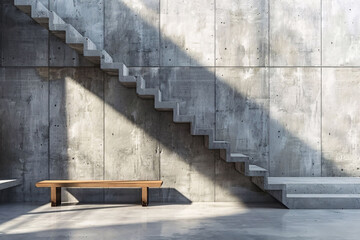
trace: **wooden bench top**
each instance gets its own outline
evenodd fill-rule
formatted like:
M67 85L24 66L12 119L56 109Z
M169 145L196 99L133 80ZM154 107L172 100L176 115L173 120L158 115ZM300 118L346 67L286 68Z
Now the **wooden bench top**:
M46 181L41 181L37 183L36 182L36 187L53 187L82 188L135 188L152 187L157 188L161 187L161 186L163 182L160 180L148 181L144 180L138 181L125 181L103 180L44 180Z

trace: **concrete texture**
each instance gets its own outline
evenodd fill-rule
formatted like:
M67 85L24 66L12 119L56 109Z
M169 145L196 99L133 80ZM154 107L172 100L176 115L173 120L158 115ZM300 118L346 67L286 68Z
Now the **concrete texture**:
M360 90L360 69L346 68L337 69L336 68L323 69L323 90L322 127L322 149L323 153L322 164L322 176L360 176L360 162L358 157L360 153L359 141L360 135L360 129L359 108L360 100L358 94Z
M269 84L268 69L262 68L217 68L216 91L216 139L220 140L225 139L231 140L230 141L233 152L240 152L251 157L251 162L267 169L268 165L269 141L268 137L269 121Z
M360 36L360 26L358 21L360 13L360 2L351 0L347 0L343 1L339 0L322 0L323 10L323 36L322 40L323 50L323 64L327 66L359 66Z
M86 67L94 66L95 65L88 61L82 56L74 50L72 49L68 46L63 43L63 41L58 38L57 37L50 34L49 37L49 63L48 61L49 66L54 67L75 67L79 66Z
M64 21L70 24L76 28L82 35L91 39L96 45L100 49L104 47L104 0L92 0L91 2L87 1L79 0L49 0L49 10L55 11Z
M160 19L159 12L159 0L142 1L140 0L135 1L131 0L120 1L114 0L104 0L105 8L105 48L113 57L117 61L123 61L128 66L159 66L160 43L159 26Z
M104 178L110 180L158 180L160 172L159 163L160 159L159 152L159 144L157 140L157 135L160 127L159 123L160 117L154 109L152 100L142 100L138 98L134 90L126 88L119 84L117 78L112 78L106 75L104 88L105 104L104 112L105 136L104 142L105 146ZM130 200L136 202L140 197L140 190L131 190L135 194L128 194L130 190L125 191L121 190L106 190L105 201L121 201L125 202Z
M0 164L0 175L2 179L22 179L22 185L18 187L4 191L1 196L2 200L17 201L29 201L45 197L46 191L36 189L35 183L40 180L48 177L48 97L48 68L0 68L0 141L1 145Z
M18 179L19 180L15 179L12 179L8 180L0 180L0 190L1 190L13 187L20 185L22 181Z
M268 65L268 49L269 45L268 32L268 20L269 16L268 5L268 0L253 0L249 1L216 1L216 66L264 66Z
M11 4L2 4L2 10L0 18L2 19L2 28L1 26L2 38L2 66L10 67L11 66L19 66L34 67L47 66L48 60L48 31L35 22Z
M360 177L302 177L268 177L268 188L273 190L278 189L282 189L281 194L275 196L286 206L291 209L355 209L360 207L360 196L359 192L360 186Z
M49 167L50 175L52 179L70 179L87 180L89 179L100 180L104 179L104 160L103 141L104 137L103 88L103 83L104 73L96 68L66 68L62 69L50 69L49 76L50 85L49 94L49 112L50 144ZM79 200L83 199L99 201L103 199L102 190L86 190L86 197L82 197L79 190L70 189L72 195L76 195L75 198ZM64 200L70 201L74 200L63 191Z
M160 17L161 39L161 57L160 62L161 66L214 66L215 55L214 50L215 22L214 17L215 1L199 0L192 1L180 0L176 1L168 0L160 0Z
M279 68L270 70L270 127L269 131L270 137L270 176L291 176L295 177L304 176L321 176L321 76L320 69L312 68Z
M270 0L270 66L319 66L321 63L321 0Z
M4 214L0 215L0 226L1 238L6 240L27 238L36 239L62 239L66 238L77 239L115 239L121 236L128 239L237 239L267 239L271 240L300 239L298 240L313 239L320 240L331 239L357 240L360 233L358 226L360 215L359 210L290 210L257 205L250 209L234 203L200 203L189 205L168 205L152 206L145 209L138 206L120 205L87 205L65 206L54 209L47 205L31 205L9 204L0 205L0 211Z
M146 85L159 87L163 92L163 99L182 101L180 113L196 115L198 127L216 128L217 138L235 143L235 149L249 154L252 162L269 169L272 176L343 176L344 168L351 175L357 167L355 157L342 158L348 153L356 155L356 119L351 121L355 129L346 136L340 134L342 140L348 137L352 145L338 157L338 146L325 137L321 119L331 115L332 110L322 109L322 102L330 101L332 95L322 95L325 90L333 93L335 84L322 81L320 65L322 61L321 44L325 39L321 34L327 25L321 30L321 13L330 9L328 14L334 14L326 1L321 9L320 1L251 1L246 3L205 1L101 1L87 2L75 1L50 1L50 8L55 10L82 33L93 38L99 47L104 46L113 55L115 60L137 67L130 70L146 76ZM1 63L6 72L12 65L21 72L25 69L40 70L26 67L44 67L37 76L25 75L24 80L48 81L44 104L49 107L42 109L40 119L44 118L50 133L45 136L48 157L44 164L18 161L24 152L18 151L8 154L7 144L18 141L25 135L30 137L35 131L23 131L30 125L24 120L19 128L12 126L13 108L5 106L11 117L0 123L7 132L14 128L16 139L1 138L1 150L7 153L2 157L8 168L15 169L15 177L25 175L24 187L15 189L16 195L9 193L3 196L12 196L20 201L36 201L45 199L33 186L35 179L42 178L167 179L164 189L151 191L151 200L162 202L229 201L257 202L270 200L245 178L235 171L232 164L220 162L218 152L205 149L202 137L190 137L188 125L173 124L171 113L157 113L153 108L153 101L137 99L134 90L125 89L117 83L117 79L106 76L61 42L54 39L8 2L1 2ZM138 198L139 190L94 191L91 198L86 192L69 190L64 193L67 200L131 202ZM333 105L343 109L342 117L356 115L350 102L357 102L353 92L347 107ZM5 95L5 101L22 102L24 96L37 97L42 94L35 93L24 94L12 101L11 95ZM21 111L25 119L34 115L27 110ZM348 94L349 89L340 89L337 96ZM13 82L15 88L23 88L26 84ZM353 27L350 36L356 38L357 28ZM6 94L9 89L5 82L2 86ZM33 176L34 169L39 169L41 174ZM354 15L342 14L352 20ZM349 47L348 40L341 49ZM321 155L321 147L328 152ZM83 68L57 68L70 66ZM350 56L340 59L356 59Z
M160 90L162 91L164 100L175 100L183 103L181 105L180 114L195 115L198 128L205 127L213 128L215 121L215 75L214 68L195 68L197 67L185 68L176 67L174 68L164 68L160 69Z

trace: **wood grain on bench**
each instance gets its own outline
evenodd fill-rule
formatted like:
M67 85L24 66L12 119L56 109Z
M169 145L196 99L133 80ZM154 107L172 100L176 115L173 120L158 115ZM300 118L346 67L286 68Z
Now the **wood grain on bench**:
M147 207L148 203L148 192L149 187L159 188L162 184L162 181L154 180L156 181L125 181L103 180L85 180L87 181L81 180L47 180L36 183L36 187L51 187L51 206L57 206L61 205L61 187L72 188L142 188L142 205Z

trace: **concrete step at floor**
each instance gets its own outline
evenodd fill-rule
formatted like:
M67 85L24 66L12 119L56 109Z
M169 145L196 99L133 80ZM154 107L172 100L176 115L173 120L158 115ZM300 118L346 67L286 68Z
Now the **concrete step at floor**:
M286 198L284 204L286 206L291 209L360 209L360 194L286 194Z
M356 177L268 177L266 189L271 195L274 190L283 190L283 193L276 197L282 196L282 203L290 209L312 209L316 208L335 209L341 209L345 208L354 209L360 208L360 178Z
M268 184L274 186L285 185L287 194L350 194L360 194L360 178L356 177L268 177Z
M0 180L0 190L1 190L17 186L21 184L21 180L17 179L10 179L6 180Z

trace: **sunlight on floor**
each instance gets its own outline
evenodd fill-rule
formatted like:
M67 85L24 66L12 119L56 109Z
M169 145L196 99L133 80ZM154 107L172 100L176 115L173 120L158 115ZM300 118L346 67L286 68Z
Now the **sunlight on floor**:
M247 208L236 203L199 203L188 205L155 205L144 208L138 205L93 205L71 205L51 208L49 204L40 205L20 204L0 204L0 239L147 239L241 239L263 239L277 240L288 239L358 239L360 232L358 225L360 218L360 210L291 210L270 206L259 205Z

